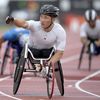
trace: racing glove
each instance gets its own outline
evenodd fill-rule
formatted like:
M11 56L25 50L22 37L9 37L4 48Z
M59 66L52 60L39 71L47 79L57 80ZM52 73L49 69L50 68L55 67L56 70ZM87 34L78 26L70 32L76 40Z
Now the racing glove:
M14 21L14 18L11 16L7 16L6 19L6 24L8 24Z

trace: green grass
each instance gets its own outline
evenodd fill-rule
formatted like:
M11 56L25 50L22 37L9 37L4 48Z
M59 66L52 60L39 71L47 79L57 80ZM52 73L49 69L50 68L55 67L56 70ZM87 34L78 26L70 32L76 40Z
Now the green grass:
M15 27L14 26L8 25L3 25L1 26L0 24L0 32L4 32L10 29L11 28Z

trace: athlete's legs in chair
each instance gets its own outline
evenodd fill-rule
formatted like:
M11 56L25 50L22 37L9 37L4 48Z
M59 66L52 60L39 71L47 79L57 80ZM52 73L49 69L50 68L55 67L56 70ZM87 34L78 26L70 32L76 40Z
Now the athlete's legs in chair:
M95 43L94 45L94 55L100 55L100 46L97 46Z
M22 46L20 45L18 41L14 42L13 41L11 45L13 49L15 49L13 53L14 53L12 59L13 57L12 61L15 63L17 63L20 56L22 50Z
M31 47L28 48L31 50L32 53L33 53L33 55L35 58L49 58L50 55L53 49L53 48L50 48L50 49L35 49L35 48L31 48ZM43 68L40 63L38 63L38 60L36 64L34 64L35 63L30 55L30 53L29 53L29 57L28 57L30 59L31 64L36 66L33 66L34 69L38 70L38 71L42 71ZM33 64L32 63L33 63ZM35 67L35 68L34 67Z

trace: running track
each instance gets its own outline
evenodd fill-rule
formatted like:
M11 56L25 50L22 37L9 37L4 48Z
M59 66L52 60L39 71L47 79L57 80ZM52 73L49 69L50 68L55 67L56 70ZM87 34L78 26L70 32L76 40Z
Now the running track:
M79 41L79 34L68 34L68 39L65 53L61 61L62 61L63 70L64 74L64 78L65 84L64 83L65 89L65 94L63 97L59 95L59 92L55 83L55 88L54 95L52 99L53 100L100 100L100 65L100 60L99 62L100 56L96 57L93 58L92 64L92 68L90 72L88 70L88 61L87 56L86 54L82 63L81 70L77 70L78 61L81 45ZM44 79L40 78L32 77L32 75L27 77L27 75L24 76L26 77L23 77L20 87L16 95L14 97L13 93L12 88L13 90L13 77L12 79L9 75L9 65L5 72L5 74L4 76L0 76L0 100L48 100L46 89L46 83Z

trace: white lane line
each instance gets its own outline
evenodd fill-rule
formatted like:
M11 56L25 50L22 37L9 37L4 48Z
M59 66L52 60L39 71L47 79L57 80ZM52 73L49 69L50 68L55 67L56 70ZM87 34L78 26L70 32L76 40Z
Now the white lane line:
M68 57L61 59L62 64L63 63L67 63L71 61L79 59L79 54L73 56L66 58Z
M9 77L10 76L6 76L8 77L0 78L0 82L8 79Z
M17 98L15 97L7 94L1 91L0 90L0 94L7 97L11 98L15 100L21 100L23 99ZM6 76L8 77L0 78L0 82L10 78L10 76Z
M96 75L100 74L100 70L98 71L94 72L96 73L91 74L88 76L80 80L75 83L75 87L79 90L85 93L89 94L93 96L95 96L99 98L100 98L100 95L95 94L91 92L89 92L81 88L80 85L81 83L91 78L92 77L96 76Z

